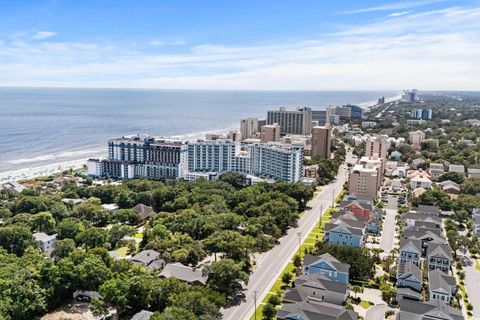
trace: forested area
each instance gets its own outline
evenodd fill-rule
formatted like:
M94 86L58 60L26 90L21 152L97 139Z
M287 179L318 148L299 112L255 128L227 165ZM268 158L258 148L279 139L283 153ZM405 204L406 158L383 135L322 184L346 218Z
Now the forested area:
M114 308L120 315L131 315L143 309L156 311L155 319L194 319L215 319L221 306L247 281L253 253L269 250L297 219L314 191L305 185L279 182L272 184L262 183L245 187L241 176L231 173L225 175L218 181L187 181L164 182L141 180L130 180L118 185L108 185L93 187L66 183L60 192L54 193L47 190L25 190L18 196L3 192L0 213L0 289L0 318L13 319L32 319L70 300L73 292L80 289L99 291L105 299L93 301L92 308L98 314L105 313L108 307ZM159 279L158 273L139 266L126 259L114 260L107 252L126 245L131 255L144 249L155 249L166 262L179 262L191 266L197 266L208 256L215 261L203 269L210 276L207 286L190 286L175 279ZM57 233L57 243L51 259L44 259L33 238L33 232ZM140 243L124 239L138 234L138 213L131 208L140 203L152 206L157 213L143 225ZM63 203L61 198L86 198L81 204ZM107 203L116 203L120 209L113 213L101 206Z

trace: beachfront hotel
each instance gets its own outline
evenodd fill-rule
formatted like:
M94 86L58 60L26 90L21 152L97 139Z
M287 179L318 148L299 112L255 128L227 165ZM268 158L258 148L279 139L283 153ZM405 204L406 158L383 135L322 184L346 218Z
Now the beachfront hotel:
M280 127L280 134L283 135L289 134L300 135L310 135L312 126L312 112L311 108L304 107L302 108L297 108L293 110L288 110L284 108L280 108L279 110L271 110L267 112L267 124L269 125L278 124Z
M187 146L184 142L180 140L157 138L146 135L133 135L111 140L108 143L108 158L104 160L94 159L88 160L87 165L89 175L112 178L127 179L136 178L159 179L166 179L170 180L179 178L183 176L187 170Z
M228 172L236 172L261 178L294 182L301 181L304 177L304 144L284 144L276 142L264 143L239 143L230 139L200 140L189 142L184 142L180 140L162 139L146 136L134 135L111 140L108 144L108 158L104 160L91 159L87 162L88 174L92 176L109 178L124 179L138 178L175 180L180 178L191 180L202 177L208 179L216 179L221 174Z

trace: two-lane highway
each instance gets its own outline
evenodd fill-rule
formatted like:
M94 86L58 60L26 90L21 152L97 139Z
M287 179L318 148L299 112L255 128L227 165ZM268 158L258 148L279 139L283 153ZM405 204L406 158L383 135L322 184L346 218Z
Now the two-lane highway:
M254 270L250 275L249 282L245 292L245 299L241 304L224 309L222 309L222 319L229 320L248 320L254 311L254 297L256 292L258 305L262 301L280 274L298 249L299 240L298 235L300 232L302 244L315 226L322 214L321 209L322 207L324 212L328 206L332 205L333 200L342 190L347 177L347 168L344 163L340 169L336 180L330 184L322 187L322 191L313 199L308 204L309 208L298 221L298 227L290 229L286 235L280 239L278 244L271 250L260 255ZM352 153L347 153L347 161L353 162Z

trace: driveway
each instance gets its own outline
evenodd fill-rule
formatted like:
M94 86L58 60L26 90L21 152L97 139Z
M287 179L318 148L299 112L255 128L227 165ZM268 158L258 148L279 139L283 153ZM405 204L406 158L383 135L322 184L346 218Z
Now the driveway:
M389 308L386 304L379 304L371 307L367 310L365 319L372 320L382 320L384 319L385 313Z
M395 224L396 226L395 218L397 214L398 204L398 197L389 196L389 200L386 206L386 214L384 222L380 244L381 249L383 249L385 255L389 255L393 248L394 241L395 235Z

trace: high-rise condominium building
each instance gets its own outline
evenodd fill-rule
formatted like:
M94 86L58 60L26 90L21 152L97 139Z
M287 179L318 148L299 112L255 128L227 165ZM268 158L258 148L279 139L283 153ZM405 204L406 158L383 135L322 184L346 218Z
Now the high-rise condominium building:
M331 115L335 115L339 116L340 120L343 121L349 121L353 119L361 119L363 115L363 110L361 107L349 104L346 105L327 108L327 114Z
M234 141L227 139L218 139L216 140L211 140L207 141L199 140L188 144L188 171L193 172L227 172L236 170L235 165L236 145Z
M326 159L330 159L331 151L331 129L328 125L324 127L317 126L312 128L311 153L312 157L322 157Z
M421 145L421 143L425 141L425 133L419 130L411 132L409 132L409 140L411 144L417 145Z
M278 123L280 127L280 134L310 135L312 126L312 109L304 107L302 108L297 108L293 110L286 110L285 108L281 108L278 110L274 110L268 111L267 116L267 124L271 125L275 123Z
M317 121L318 126L325 126L326 123L329 122L328 120L329 113L328 115L327 110L313 110L312 113L312 121Z
M416 119L427 120L431 120L432 116L432 110L430 109L423 108L421 109L416 109L412 110L412 112L411 116Z
M241 119L240 124L240 129L241 139L243 140L252 138L258 131L259 127L258 124L258 120L257 118L253 118L249 118Z
M90 175L108 177L125 179L130 178L169 179L176 179L182 177L187 169L187 145L181 140L158 138L142 135L136 135L132 136L125 136L121 138L110 140L108 144L108 157L106 160L90 159L87 164Z
M387 136L383 135L382 135L370 137L366 140L365 151L365 156L369 157L373 157L375 156L381 158L384 162L385 163L387 159L388 151L390 147L390 142Z
M349 193L352 194L361 199L374 200L381 185L382 175L382 162L379 158L362 157L357 165L354 166L351 171L349 177Z
M261 133L260 138L262 143L273 142L279 142L280 140L280 126L276 123L275 123L271 125L265 125L261 127Z

